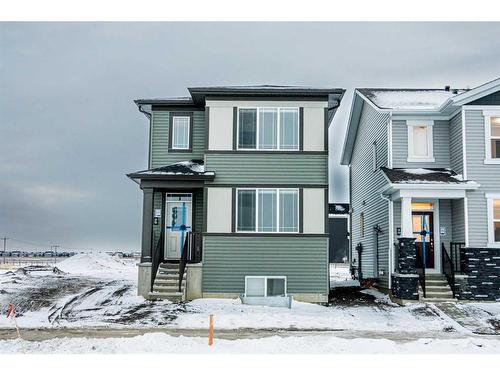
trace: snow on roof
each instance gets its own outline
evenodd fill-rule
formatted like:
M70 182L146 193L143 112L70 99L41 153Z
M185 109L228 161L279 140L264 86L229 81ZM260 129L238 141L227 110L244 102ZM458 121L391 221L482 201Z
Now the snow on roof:
M444 184L457 183L466 183L469 181L463 180L462 176L449 169L439 168L429 168L401 169L397 168L393 169L382 167L381 169L390 181L391 183L406 184L440 183Z
M183 161L172 164L165 166L160 167L147 170L139 171L134 173L128 174L129 177L134 178L140 178L148 176L210 176L208 177L215 176L215 172L211 171L205 171L204 160L191 160L187 161Z
M425 89L357 89L361 93L374 103L378 107L382 109L403 110L437 110L450 98L465 91L463 90Z

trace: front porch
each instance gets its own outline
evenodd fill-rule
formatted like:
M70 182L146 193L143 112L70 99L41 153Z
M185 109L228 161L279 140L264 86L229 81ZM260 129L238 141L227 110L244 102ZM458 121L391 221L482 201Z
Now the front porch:
M383 171L389 182L381 193L390 201L391 221L390 242L395 244L390 257L392 262L390 283L392 293L402 299L416 299L429 298L435 300L443 300L455 298L455 276L462 272L463 250L467 241L466 215L467 199L467 191L477 189L478 185L471 181L465 181L451 171L444 169L392 169L384 168Z
M205 205L204 182L214 180L215 172L205 172L202 161L189 161L149 170L134 173L127 175L139 184L143 193L143 208L141 262L139 266L138 285L138 294L147 299L167 299L175 301L197 298L201 297L201 274L202 248L203 244L202 233L205 227L204 210Z

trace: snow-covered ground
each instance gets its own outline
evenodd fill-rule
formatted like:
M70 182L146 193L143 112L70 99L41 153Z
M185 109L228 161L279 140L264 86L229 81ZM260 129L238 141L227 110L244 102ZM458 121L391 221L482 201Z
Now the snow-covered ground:
M359 286L359 280L353 280L350 271L348 264L342 264L330 263L330 285L332 288L343 287L352 287Z
M257 340L218 340L217 348L205 349L205 340L194 337L176 337L168 335L169 331L130 338L71 338L46 340L42 342L14 341L0 341L0 353L15 352L22 347L25 351L50 352L66 351L75 352L87 352L91 351L108 352L148 351L152 348L167 352L183 352L192 347L219 352L278 352L283 353L304 352L359 352L359 344L368 352L423 352L433 347L446 352L486 352L499 350L498 341L471 338L473 330L456 322L434 304L417 303L402 307L391 302L386 295L372 289L361 291L346 288L337 290L330 307L293 301L292 309L245 305L238 299L201 299L186 303L171 303L167 301L147 301L136 295L136 263L105 255L82 254L58 263L56 268L46 267L28 267L0 274L0 329L13 328L13 322L5 317L9 302L13 303L18 314L17 320L22 331L28 328L51 328L148 329L161 327L172 330L190 330L198 335L207 329L210 314L215 315L215 331L256 330L268 330ZM500 303L476 303L472 304L456 304L467 314L481 315L479 323L493 332L500 332ZM405 344L379 338L399 336L399 332L415 338L427 337L424 341L420 340ZM302 330L315 331L314 336L298 334L290 338L290 333ZM287 337L268 337L276 334L280 336L280 330L287 330ZM365 337L379 337L376 345Z
M86 338L56 339L43 341L5 340L0 342L0 353L118 353L122 354L131 353L149 353L204 354L212 353L265 354L327 354L340 353L373 354L383 353L390 354L477 354L500 353L500 340L480 338L446 339L421 339L404 343L383 339L370 339L366 338L346 339L335 337L331 335L320 335L296 337L281 337L277 336L255 339L224 340L215 338L214 346L208 346L206 337L175 337L162 333L150 333L139 336L124 338L90 339Z

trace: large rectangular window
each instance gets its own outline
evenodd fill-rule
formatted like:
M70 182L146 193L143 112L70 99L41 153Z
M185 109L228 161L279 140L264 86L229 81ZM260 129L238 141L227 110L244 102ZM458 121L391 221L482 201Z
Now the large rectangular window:
M239 108L238 113L238 149L247 150L299 150L299 108Z
M490 156L493 160L494 159L500 160L500 116L496 117L490 117L490 141L491 145Z
M408 135L408 162L434 162L433 151L433 121L407 121Z
M289 233L298 233L299 211L299 206L298 189L245 189L237 189L236 200L237 217L236 230L240 232Z
M172 119L173 124L172 125L172 149L186 150L189 149L190 127L190 116L174 116Z

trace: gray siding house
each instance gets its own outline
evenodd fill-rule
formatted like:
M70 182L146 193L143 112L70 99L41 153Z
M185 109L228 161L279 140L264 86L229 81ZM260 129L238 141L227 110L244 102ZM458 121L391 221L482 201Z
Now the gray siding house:
M500 299L500 78L470 90L445 89L355 89L341 163L350 167L351 231L351 262L360 279L372 279L380 289L389 291L393 297L400 299L432 298L489 299Z
M280 86L252 86L248 87L190 87L188 98L141 99L134 102L150 121L150 136L148 169L127 175L138 184L143 193L142 254L138 274L139 294L146 298L180 300L197 298L250 296L254 297L291 296L300 301L328 302L328 127L340 103L344 90Z

